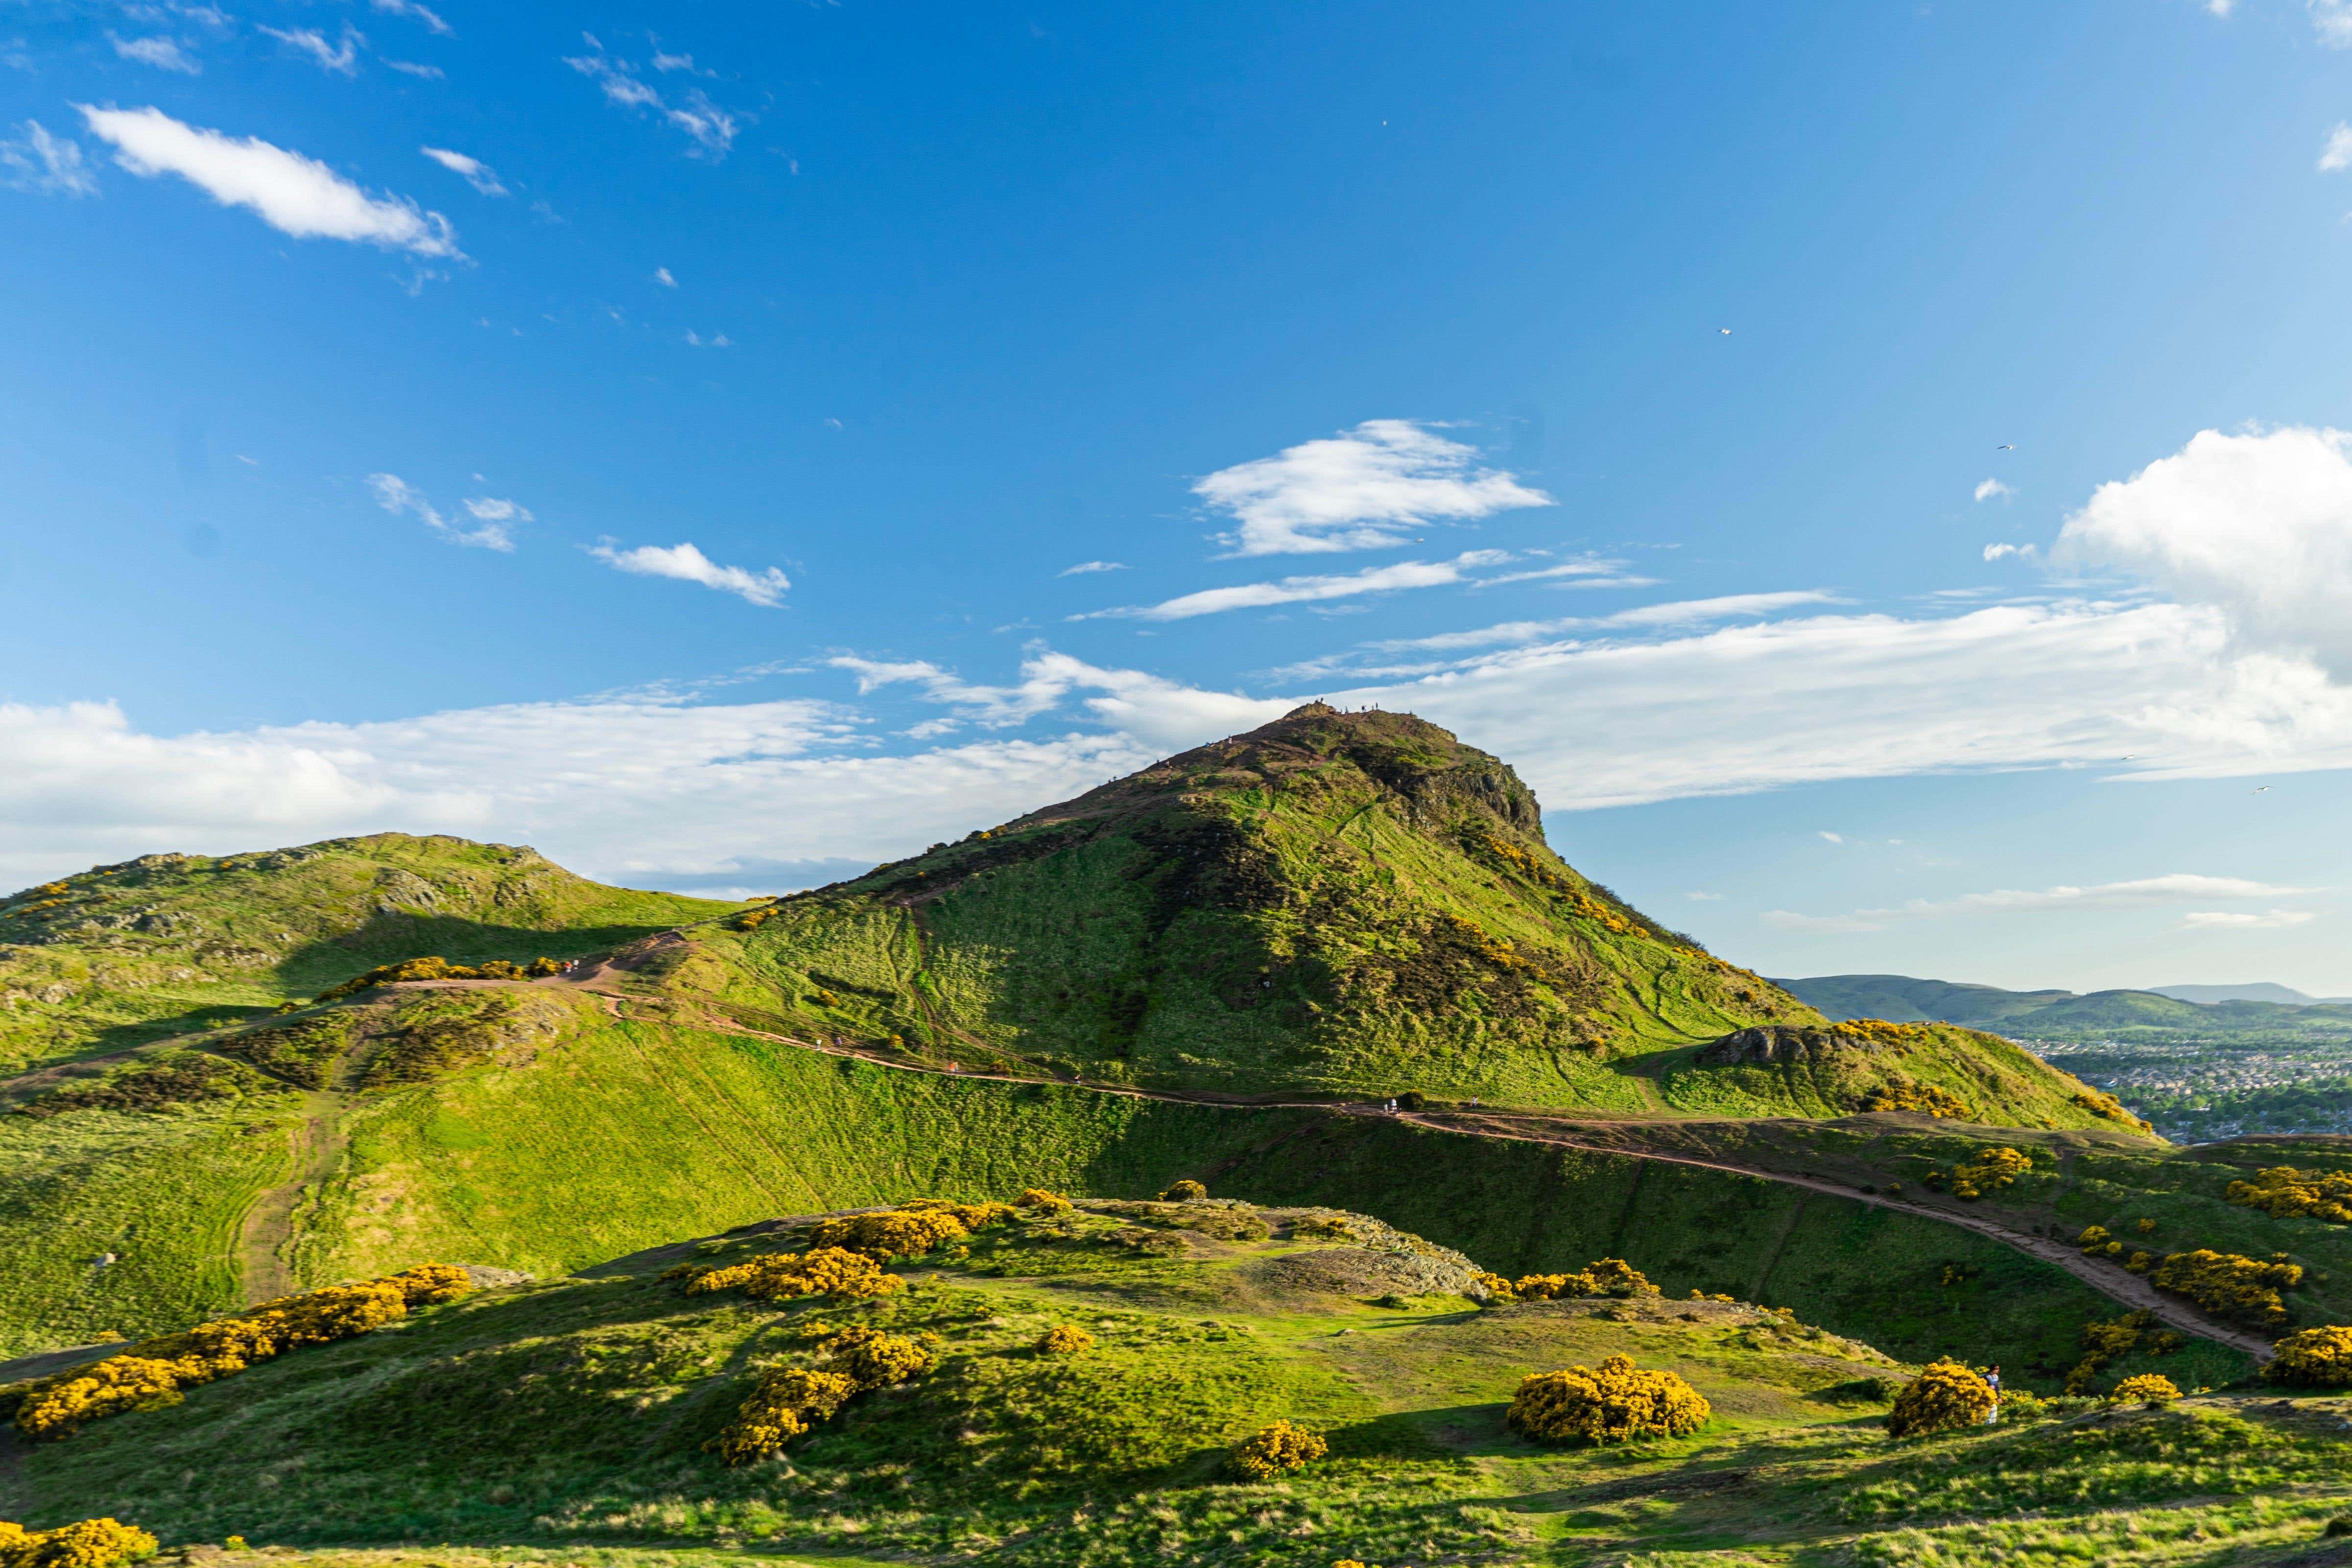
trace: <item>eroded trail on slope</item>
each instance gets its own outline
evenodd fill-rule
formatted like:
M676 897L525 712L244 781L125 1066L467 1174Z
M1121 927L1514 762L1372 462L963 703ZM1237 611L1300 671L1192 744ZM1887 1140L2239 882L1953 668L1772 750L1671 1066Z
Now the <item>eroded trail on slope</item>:
M1984 1211L1960 1211L1864 1191L1854 1185L1759 1165L1664 1152L1600 1134L1597 1126L1528 1112L1388 1111L1381 1105L1316 1100L1255 1100L1204 1091L1149 1089L1005 1073L947 1069L885 1057L842 1043L814 1041L754 1029L735 1021L713 1017L711 1027L898 1070L967 1079L1027 1084L1050 1083L1067 1089L1159 1101L1232 1109L1291 1109L1361 1117L1385 1117L1457 1135L1544 1144L1656 1163L1685 1166L1772 1182L1942 1223L1984 1237L2061 1268L2107 1298L2132 1309L2148 1310L2167 1325L2267 1360L2274 1342L2258 1332L2221 1322L2117 1268L2098 1263L2065 1242L2011 1228Z
M348 1142L341 1126L346 1097L331 1091L304 1090L301 1121L293 1131L293 1171L289 1179L257 1194L240 1228L237 1254L240 1281L247 1305L290 1294L297 1289L290 1258L298 1214L304 1197L331 1179Z

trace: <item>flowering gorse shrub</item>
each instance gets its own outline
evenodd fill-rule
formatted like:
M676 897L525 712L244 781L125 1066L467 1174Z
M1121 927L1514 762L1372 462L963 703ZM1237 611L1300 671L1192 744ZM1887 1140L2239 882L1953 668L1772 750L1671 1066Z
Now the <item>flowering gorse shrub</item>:
M1711 1417L1711 1405L1684 1378L1671 1372L1638 1368L1628 1356L1610 1355L1596 1368L1580 1365L1523 1378L1507 1412L1507 1426L1535 1441L1557 1444L1576 1441L1604 1443L1685 1436L1698 1429Z
M2123 1379L2108 1396L2115 1403L2140 1402L2152 1406L2181 1398L2181 1391L2168 1378L2159 1374L2144 1373Z
M544 957L533 961L528 968L504 960L490 960L478 966L454 964L437 956L425 956L380 966L319 994L313 1003L328 1002L384 984L449 979L517 979L562 973L561 962Z
M1924 1179L1926 1184L1935 1189L1948 1181L1953 1195L1968 1201L2009 1186L2019 1177L2032 1171L2031 1156L2012 1148L1998 1145L1979 1150L1969 1162L1955 1166L1948 1177L1944 1172L1931 1169Z
M1899 1438L1979 1426L1994 1410L1998 1402L1993 1390L1982 1376L1961 1363L1940 1359L1929 1364L1897 1394L1886 1423L1890 1436Z
M1057 1214L1070 1211L1074 1206L1068 1198L1054 1193L1037 1188L1029 1188L1023 1191L1013 1202L1013 1207L1041 1214Z
M1182 1179L1173 1184L1160 1194L1160 1200L1167 1202L1194 1202L1205 1200L1209 1194L1202 1183L1190 1179Z
M813 1295L825 1295L840 1300L871 1299L889 1295L903 1288L903 1281L885 1272L873 1257L841 1247L818 1247L803 1253L768 1254L729 1267L686 1270L686 1292L690 1295L738 1289L754 1300L788 1300Z
M2327 1325L2301 1330L2282 1338L2275 1346L2273 1359L2263 1367L2263 1374L2273 1382L2318 1387L2339 1387L2352 1384L2352 1327Z
M2267 1261L2206 1249L2168 1255L2147 1272L2149 1281L2158 1288L2187 1297L2202 1310L2228 1318L2263 1327L2284 1322L2287 1315L2280 1292L2301 1284L2305 1270L2278 1253Z
M1921 1112L1938 1119L1973 1120L1974 1110L1968 1103L1940 1086L1907 1079L1872 1088L1862 1096L1855 1108L1864 1112L1908 1110Z
M2087 1322L2081 1333L2086 1354L2069 1373L2064 1385L2067 1394L2087 1394L2099 1373L2114 1359L2136 1351L2153 1355L2165 1355L2179 1349L2185 1342L2180 1334L2158 1327L2153 1312L2139 1309L2111 1321Z
M853 1325L826 1340L824 1346L835 1362L832 1368L851 1377L860 1391L904 1383L930 1370L937 1360L931 1349L915 1340L886 1333L866 1325Z
M426 1265L376 1280L332 1287L264 1303L233 1318L207 1321L185 1331L142 1341L103 1361L0 1390L0 1404L21 1431L37 1437L62 1436L91 1420L129 1409L152 1408L180 1402L182 1389L205 1384L297 1347L321 1344L367 1332L406 1316L411 1309L451 1300L471 1289L463 1268Z
M1093 1336L1084 1330L1074 1325L1063 1324L1054 1328L1039 1341L1036 1349L1038 1353L1047 1355L1072 1355L1081 1353L1092 1348L1095 1342Z
M2071 1096L2071 1103L2097 1116L2122 1123L2144 1133L2153 1131L2152 1123L2135 1115L2112 1094L2086 1087Z
M110 1568L152 1556L159 1549L156 1538L147 1531L107 1517L79 1521L49 1531L30 1531L13 1522L0 1521L0 1568Z
M795 1368L778 1368L763 1373L751 1395L741 1405L737 1416L709 1447L731 1466L740 1466L773 1456L791 1440L834 1415L857 1388L847 1374Z
M1604 1258L1589 1263L1583 1270L1570 1274L1522 1276L1511 1288L1517 1300L1534 1300L1604 1296L1621 1298L1661 1295L1660 1291L1643 1273L1620 1258Z
M1228 1463L1236 1473L1252 1479L1265 1480L1326 1458L1328 1445L1321 1436L1285 1420L1278 1420L1238 1443L1230 1453Z
M2252 1182L2232 1181L2224 1196L2231 1204L2261 1209L2277 1217L2308 1215L2338 1224L2352 1224L2352 1173L2307 1172L2288 1165L2260 1170Z
M839 1247L882 1258L919 1256L952 1242L962 1240L975 1231L1018 1216L1014 1206L1000 1203L968 1205L936 1199L917 1199L887 1212L846 1216L820 1222L810 1234L814 1247Z

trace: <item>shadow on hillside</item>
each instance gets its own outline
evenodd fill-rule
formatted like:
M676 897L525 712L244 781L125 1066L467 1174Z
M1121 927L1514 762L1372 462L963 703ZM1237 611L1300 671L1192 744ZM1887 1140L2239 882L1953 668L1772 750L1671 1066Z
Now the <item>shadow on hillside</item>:
M380 965L424 956L438 956L456 963L476 964L494 959L523 963L542 956L563 959L591 956L676 928L670 923L628 923L549 930L499 925L457 916L402 913L378 915L365 925L343 936L310 942L294 951L277 969L277 978L291 991L315 993Z

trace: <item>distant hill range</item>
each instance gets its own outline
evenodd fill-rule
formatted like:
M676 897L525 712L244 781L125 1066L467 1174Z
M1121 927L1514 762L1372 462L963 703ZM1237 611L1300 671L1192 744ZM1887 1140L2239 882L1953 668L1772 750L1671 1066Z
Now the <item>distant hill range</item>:
M2059 989L2018 992L1989 985L1885 974L1849 974L1777 980L1773 984L1833 1019L1862 1017L1950 1023L2011 1036L2073 1040L2095 1036L2283 1036L2303 1037L2352 1036L2352 1001L2314 998L2282 985L2267 984L2103 990L2084 994Z

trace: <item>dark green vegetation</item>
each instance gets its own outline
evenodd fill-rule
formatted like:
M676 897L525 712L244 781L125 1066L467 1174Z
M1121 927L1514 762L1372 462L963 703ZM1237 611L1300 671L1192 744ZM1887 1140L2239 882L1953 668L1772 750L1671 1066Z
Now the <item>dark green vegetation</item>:
M526 848L388 833L268 852L213 858L154 854L0 899L0 1071L62 1058L119 1048L263 1016L286 998L309 996L375 964L430 952L459 962L575 956L724 911L731 906L674 895L628 891L585 881Z
M0 1513L39 1525L104 1510L139 1521L173 1544L242 1536L320 1563L492 1560L657 1564L810 1552L829 1560L1047 1564L1425 1563L1660 1563L1979 1564L2121 1559L2167 1564L2284 1562L2352 1501L2341 1464L2340 1401L2210 1398L2165 1412L2094 1407L1897 1445L1878 1423L1906 1371L1868 1348L1751 1306L1656 1297L1480 1308L1443 1288L1462 1264L1377 1225L1325 1211L1128 1204L992 1230L908 1266L913 1289L852 1307L687 1295L657 1276L678 1255L725 1262L787 1242L777 1233L661 1251L577 1279L488 1292L348 1342L293 1353L191 1392L184 1405L110 1417L66 1440L21 1448L0 1476ZM850 1322L937 1338L938 1366L908 1385L863 1394L776 1459L730 1470L706 1449L767 1364L814 1364L822 1338ZM1522 1375L1619 1353L1690 1379L1715 1412L1693 1436L1612 1449L1536 1447L1504 1428L1504 1406ZM1233 1442L1279 1418L1325 1434L1330 1457L1273 1484L1232 1480L1223 1461ZM1058 1323L1086 1327L1095 1345L1076 1356L1040 1356L1032 1347ZM399 1554L395 1542L481 1542Z

